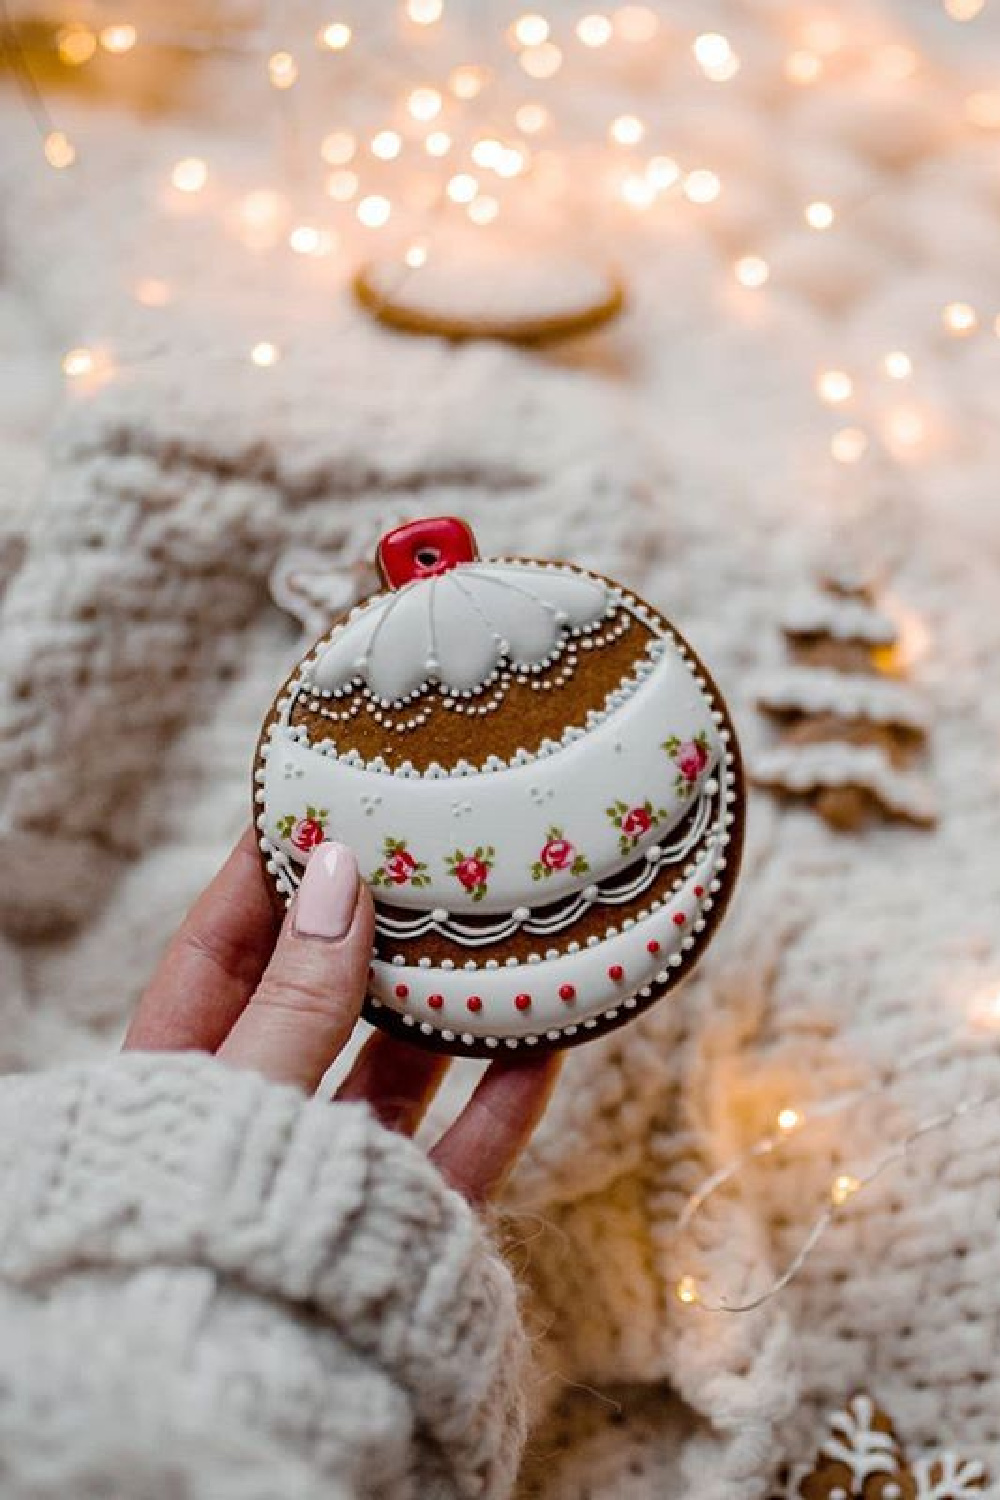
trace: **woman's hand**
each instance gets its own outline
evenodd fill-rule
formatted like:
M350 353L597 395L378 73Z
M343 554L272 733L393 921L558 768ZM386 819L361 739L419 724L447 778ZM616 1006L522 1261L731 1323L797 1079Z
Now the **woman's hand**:
M314 849L293 905L280 927L272 907L251 829L194 905L168 947L130 1025L125 1050L205 1050L228 1063L313 1092L354 1031L364 997L374 932L373 902L349 848L327 842ZM542 1114L556 1076L557 1060L550 1054L525 1061L491 1063L463 1112L429 1152L447 1181L474 1203L482 1203L498 1190ZM335 1098L367 1101L386 1126L411 1136L443 1079L449 1061L378 1032L367 1041Z

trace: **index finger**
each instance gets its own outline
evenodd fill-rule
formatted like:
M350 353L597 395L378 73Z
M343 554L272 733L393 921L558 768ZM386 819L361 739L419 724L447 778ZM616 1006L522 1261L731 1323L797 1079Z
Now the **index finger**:
M257 987L275 945L279 923L270 898L252 829L247 830L221 869L190 910L166 950L127 1030L124 1050L215 1050L221 1045Z

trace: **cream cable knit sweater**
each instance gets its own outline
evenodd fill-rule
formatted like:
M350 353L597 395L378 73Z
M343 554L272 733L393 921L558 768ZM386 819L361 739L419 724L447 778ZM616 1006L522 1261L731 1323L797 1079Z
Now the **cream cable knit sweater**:
M440 1500L507 1495L523 1442L525 1349L511 1279L473 1214L413 1145L379 1127L365 1108L314 1101L201 1056L137 1056L4 1082L0 1090L0 1489L5 1500L128 1496L128 1500Z

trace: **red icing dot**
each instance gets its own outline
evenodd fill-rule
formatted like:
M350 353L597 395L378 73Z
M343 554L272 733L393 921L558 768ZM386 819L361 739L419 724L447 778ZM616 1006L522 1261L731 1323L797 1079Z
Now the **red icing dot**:
M694 887L694 893L697 898L703 897L705 893L703 886L699 885Z
M647 944L647 951L651 954L657 954L660 950L660 944L656 939L651 939Z
M404 983L398 983L395 987L395 994L398 999L406 999L409 994L408 986Z
M467 998L466 1004L469 1010L473 1012L479 1012L482 1008L482 999L477 995L472 995Z
M686 922L686 917L684 913L679 912L674 915L673 920L674 924L678 926L683 926Z
M517 1009L521 1011L527 1010L531 1004L531 996L527 993L520 993L515 996L514 1002Z
M624 968L618 964L613 964L608 969L608 976L612 981L619 982L624 979Z
M436 1010L442 1008L444 1001L444 996L438 993L434 993L428 996L427 1001L428 1006Z
M576 993L575 987L569 984L563 984L560 988L558 993L561 999L568 1002L575 999Z

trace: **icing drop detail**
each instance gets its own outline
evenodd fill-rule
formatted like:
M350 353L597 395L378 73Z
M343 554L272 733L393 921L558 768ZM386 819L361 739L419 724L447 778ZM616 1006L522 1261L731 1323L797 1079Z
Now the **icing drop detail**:
M460 968L429 970L375 960L370 995L390 1009L419 1018L426 1005L442 1012L442 1024L453 1015L476 1037L510 1033L522 1038L550 1027L562 1033L569 1025L584 1025L638 994L649 984L671 982L695 944L689 932L698 930L714 901L707 892L725 851L725 838L716 832L697 865L669 903L637 920L626 930L592 948L543 960L527 970L515 968L491 971L489 997L484 988L476 1014L470 1017L467 1008L471 976ZM401 977L410 990L405 1006L396 997L395 990ZM609 967L615 968L617 993L609 994ZM698 885L706 894L699 898L693 893ZM530 992L524 985L530 974Z

